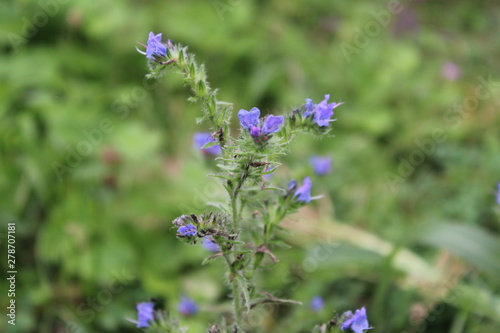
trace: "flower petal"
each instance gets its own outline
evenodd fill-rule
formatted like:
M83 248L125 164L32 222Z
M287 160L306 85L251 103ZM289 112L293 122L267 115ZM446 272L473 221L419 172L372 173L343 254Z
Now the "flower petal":
M260 110L259 109L254 107L249 111L247 111L243 109L239 110L238 115L238 117L240 121L241 126L247 130L250 131L252 127L258 127L259 125Z
M269 115L265 120L262 126L262 133L267 134L273 133L277 132L280 128L284 121L284 117L283 116L279 116Z

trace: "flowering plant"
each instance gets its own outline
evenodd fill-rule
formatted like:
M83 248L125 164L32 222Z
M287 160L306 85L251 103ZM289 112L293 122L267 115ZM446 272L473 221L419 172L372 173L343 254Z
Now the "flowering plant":
M237 114L241 128L238 136L231 136L230 129L233 104L217 100L217 91L212 89L208 83L204 66L196 63L193 55L188 53L186 47L168 41L162 42L162 35L151 32L144 51L137 49L147 58L150 71L147 78L158 78L168 70L177 70L184 78L185 83L191 88L192 94L189 100L200 105L202 113L201 122L206 122L212 132L195 134L194 145L206 154L217 156L219 172L214 176L220 179L227 192L227 202L208 214L200 215L191 214L178 217L173 222L179 240L189 244L200 242L214 254L205 259L204 265L219 259L224 261L226 269L225 279L230 287L233 306L233 320L229 323L224 322L210 327L208 332L246 332L248 328L247 318L250 311L264 303L301 304L295 301L260 292L254 281L266 259L272 263L277 263L277 257L272 251L282 245L275 237L283 228L279 225L285 217L318 197L311 197L313 183L309 177L305 177L300 186L296 180L290 180L285 188L270 186L265 177L275 172L280 165L279 159L291 141L299 134L309 132L318 135L326 135L330 130L335 108L342 103L328 103L330 95L325 95L324 100L315 105L311 99L307 99L304 105L285 115L261 115L259 108L253 107L249 111L242 109ZM139 303L137 326L156 332L177 332L181 330L176 321L160 311L154 312L152 302ZM342 323L331 322L315 328L314 332L348 331L361 333L370 328L366 316L366 312L363 307L354 314L347 312ZM313 164L318 174L326 174L330 171L329 160L313 160ZM182 313L195 313L199 309L184 296L180 306ZM322 299L316 299L312 308L317 309L323 306Z

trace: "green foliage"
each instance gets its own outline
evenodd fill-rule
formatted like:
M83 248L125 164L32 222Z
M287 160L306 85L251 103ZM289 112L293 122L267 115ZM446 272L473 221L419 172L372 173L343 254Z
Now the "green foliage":
M300 179L312 172L306 161L313 152L334 156L334 174L313 180L316 191L326 197L293 217L280 241L294 245L292 249L273 249L280 262L263 274L256 284L282 299L296 299L305 305L259 306L258 326L269 332L307 331L332 319L333 314L365 305L375 332L423 331L428 332L497 332L499 325L498 241L500 209L494 199L500 161L500 144L498 139L499 5L491 1L409 2L363 47L357 47L358 31L364 31L389 2L357 1L204 1L100 2L76 0L67 2L4 1L0 3L0 78L0 177L2 222L17 221L18 273L17 288L18 316L15 328L0 322L0 331L27 332L137 332L124 318L135 318L135 304L154 295L176 318L179 293L185 292L203 307L196 317L180 318L180 326L200 333L229 311L228 289L215 281L223 265L220 260L203 267L199 263L210 254L201 248L177 243L169 222L184 212L206 213L205 202L222 203L224 189L204 177L216 162L202 158L190 145L193 132L207 129L194 124L200 110L184 102L189 93L178 76L168 74L157 84L143 78L147 67L132 43L144 40L150 29L187 46L206 64L207 74L220 99L234 102L234 110L258 107L265 113L280 113L303 104L305 96L317 101L326 93L346 104L336 110L335 139L318 141L312 135L294 143L272 183L281 188L290 177ZM456 82L441 77L442 65L449 60L461 65L462 75ZM307 306L313 295L323 295L326 309L314 314ZM40 12L49 12L47 23L31 29L27 25ZM346 59L342 42L359 49ZM442 289L441 282L452 277L457 285ZM411 15L416 18L417 28L411 29ZM56 3L53 10L40 5L45 3ZM5 296L0 303L5 310Z

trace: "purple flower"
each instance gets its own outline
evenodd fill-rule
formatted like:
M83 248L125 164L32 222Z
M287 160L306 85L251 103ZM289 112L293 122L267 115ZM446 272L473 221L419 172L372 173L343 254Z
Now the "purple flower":
M354 315L351 310L344 313L346 320L342 323L341 328L342 331L349 329L356 333L362 333L366 330L371 329L368 322L366 313L366 309L363 307L357 310Z
M196 303L192 300L186 296L182 296L180 302L179 300L178 309L181 314L185 316L190 316L195 315L198 311L198 307Z
M326 94L324 100L317 105L313 103L311 99L306 99L306 102L304 106L304 112L302 116L305 117L312 116L314 121L318 126L323 127L329 126L330 121L331 122L336 120L331 118L334 114L333 109L337 107L343 103L332 103L328 104L328 102L330 95Z
M498 189L496 194L497 196L497 204L499 204L500 206L500 181L497 185Z
M241 126L248 131L253 138L258 138L262 136L277 132L284 121L284 116L278 116L270 115L266 117L260 126L260 110L254 107L249 111L242 109L238 112L238 117L240 121Z
M194 144L195 148L200 149L204 154L211 155L219 155L222 153L220 145L216 145L206 148L202 149L202 147L206 144L210 142L216 142L218 141L214 139L209 132L198 132L194 134L193 139Z
M332 161L331 157L327 157L327 156L323 157L317 156L313 156L310 158L310 162L316 174L321 176L322 175L330 174L332 166Z
M248 111L241 109L238 113L238 117L240 121L241 126L246 129L246 130L251 131L252 127L258 127L259 125L260 110L259 109L254 107L249 111Z
M203 238L202 244L205 249L209 251L216 252L220 251L220 248L218 244L211 239L212 238L207 236Z
M269 134L277 132L282 124L284 120L284 116L279 116L269 115L264 121L263 125L262 126L262 132L265 134Z
M161 57L165 57L166 55L166 45L161 42L162 38L162 33L160 33L156 35L152 32L150 32L149 35L146 47L146 52L140 51L138 48L137 51L145 55L149 59L155 60L155 56Z
M264 175L264 179L267 181L270 181L273 176L274 176L275 172L271 172L273 173L269 173ZM265 170L265 172L267 172L273 169L273 166L268 166Z
M287 188L288 186L288 191L292 191L296 189L298 185L298 182L294 179L289 182L288 181Z
M309 203L311 199L310 191L311 191L312 186L312 182L309 177L305 177L303 181L303 185L296 190L294 196L299 202ZM289 187L290 189L290 185L289 183Z
M318 312L322 310L324 306L324 301L322 297L320 296L316 296L311 300L310 305L311 309L316 312Z
M316 105L313 103L312 99L307 98L306 101L305 106L304 104L305 112L303 113L303 117L308 117L308 116L313 114L315 110Z
M144 328L149 327L149 322L154 320L154 303L152 302L142 302L136 305L136 307L138 312L138 318L137 327L140 328Z
M459 66L452 62L447 62L443 64L441 71L442 76L446 79L450 81L455 81L459 78L461 74L461 70Z
M197 232L197 231L196 227L192 224L191 223L189 224L181 227L177 229L178 236L196 236Z
M250 134L253 138L257 138L261 135L261 131L259 127L252 127L250 130Z

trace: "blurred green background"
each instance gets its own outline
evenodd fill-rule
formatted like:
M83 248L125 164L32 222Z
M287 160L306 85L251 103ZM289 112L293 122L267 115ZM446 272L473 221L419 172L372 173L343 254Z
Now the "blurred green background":
M251 322L263 332L309 332L313 325L330 320L333 313L366 306L374 332L500 332L500 210L494 194L500 177L499 107L500 103L500 3L493 1L335 1L251 0L163 1L8 0L0 2L0 187L3 195L0 201L2 254L5 248L7 222L17 222L17 326L6 324L7 284L2 277L0 332L137 332L124 318L135 318L135 303L154 297L194 332L202 332L228 311L227 289L220 281L221 262L203 267L199 263L209 253L201 247L178 243L169 223L180 214L207 211L206 203L225 200L216 180L206 177L214 163L192 148L192 133L207 129L196 125L197 107L184 101L189 95L179 76L172 73L157 83L144 81L147 70L145 58L135 50L136 41L146 42L150 30L188 46L207 67L211 85L220 89L220 99L234 103L236 110L256 106L265 112L288 112L309 97L318 103L328 92L333 100L346 103L337 109L332 138L321 140L302 136L294 144L274 182L279 185L313 172L307 162L311 154L328 155L334 158L334 173L314 180L313 193L325 196L286 222L293 232L283 237L294 249L276 252L281 262L264 273L258 282L261 289L304 302L303 306L271 308L254 312ZM179 315L175 305L183 292L200 304L200 313L187 319ZM313 313L308 304L314 295L321 295L326 303L323 311ZM6 270L6 255L1 257L2 276Z

